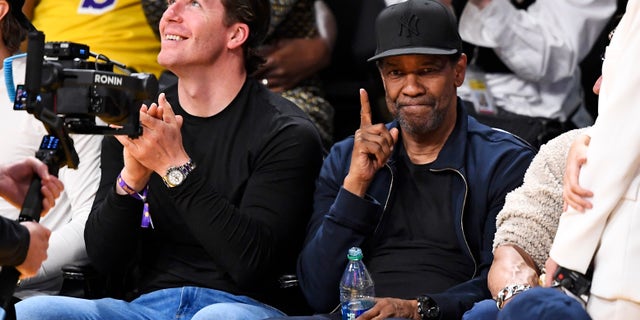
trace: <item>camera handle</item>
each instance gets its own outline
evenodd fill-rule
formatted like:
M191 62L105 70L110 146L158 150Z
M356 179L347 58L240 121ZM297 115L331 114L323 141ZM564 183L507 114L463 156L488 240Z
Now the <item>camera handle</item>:
M45 135L39 149L36 153L37 158L47 165L50 174L57 176L59 169L67 164L65 153L61 142L67 140L62 140L53 135ZM0 306L6 311L5 320L16 320L13 296L20 274L18 270L12 266L3 266L0 272ZM19 222L28 221L39 222L43 207L42 206L43 196L41 192L41 186L42 184L40 176L34 175L23 203L18 220Z
M13 296L20 274L20 273L14 266L4 266L0 272L0 298L2 302L1 306L5 312L5 320L16 320L15 308L13 304ZM42 203L43 197L40 191L41 187L41 179L35 175L29 187L18 221L33 221L38 222L40 213L42 210Z

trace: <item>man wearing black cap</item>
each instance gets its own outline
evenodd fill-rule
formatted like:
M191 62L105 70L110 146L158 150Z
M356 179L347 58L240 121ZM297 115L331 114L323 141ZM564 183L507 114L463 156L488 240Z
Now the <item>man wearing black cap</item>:
M339 304L338 283L347 263L346 254L350 246L362 247L366 264L374 279L376 295L383 298L358 319L397 317L420 319L458 319L474 302L491 297L486 285L486 275L492 259L491 250L497 212L502 208L505 194L521 184L523 175L534 154L533 149L510 134L484 126L466 114L456 91L464 81L467 58L462 52L454 14L444 5L434 0L411 0L385 8L376 20L377 51L370 61L376 61L385 88L387 107L396 120L386 125L372 123L367 93L361 89L361 120L356 135L334 145L324 164L316 184L314 211L308 230L307 240L298 262L298 274L302 290L315 312L329 312Z

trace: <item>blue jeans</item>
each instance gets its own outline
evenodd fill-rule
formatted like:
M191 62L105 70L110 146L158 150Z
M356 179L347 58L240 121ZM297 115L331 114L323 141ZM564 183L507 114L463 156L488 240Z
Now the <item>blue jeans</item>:
M281 311L245 296L238 296L212 289L193 287L184 287L159 290L145 294L130 302L109 298L91 300L58 296L39 296L26 299L15 305L17 318L21 320L66 319L103 319L107 320L116 319L147 319L151 320L188 319L198 320L213 319L246 320L255 320L285 315Z
M472 308L463 315L462 320L496 320L498 316L499 311L496 304L496 301L491 299L487 299L475 303Z
M516 295L506 304L502 311L499 311L494 300L485 300L475 303L473 307L463 315L463 320L509 320L513 319L522 320L537 320L541 319L550 320L563 320L567 319L578 320L591 320L591 319L580 303L560 290L552 288L536 287Z
M342 320L341 313L337 313L335 314L319 314L308 316L299 316L281 317L269 318L268 320ZM404 318L386 318L386 320L408 320L410 319Z

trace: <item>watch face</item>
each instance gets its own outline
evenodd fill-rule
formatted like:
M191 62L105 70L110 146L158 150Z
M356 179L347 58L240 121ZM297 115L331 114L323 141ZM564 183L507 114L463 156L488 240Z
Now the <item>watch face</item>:
M180 170L174 169L176 170L172 170L168 173L167 178L168 182L173 185L177 185L181 184L184 179L184 175Z
M428 318L435 318L439 317L440 313L439 311L439 307L437 306L432 306L434 307L429 308L426 313Z
M435 301L430 298L426 296L422 296L417 298L418 304L418 313L422 319L436 319L440 317L440 310Z

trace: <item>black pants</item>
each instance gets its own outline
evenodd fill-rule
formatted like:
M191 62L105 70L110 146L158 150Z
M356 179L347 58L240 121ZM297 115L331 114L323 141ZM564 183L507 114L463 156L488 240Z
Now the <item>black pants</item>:
M568 122L561 122L557 120L538 117L532 117L524 116L509 112L502 109L498 108L498 113L494 115L476 113L472 103L466 103L466 111L480 122L491 127L501 129L509 132L524 140L537 149L543 144L563 133L577 127Z

